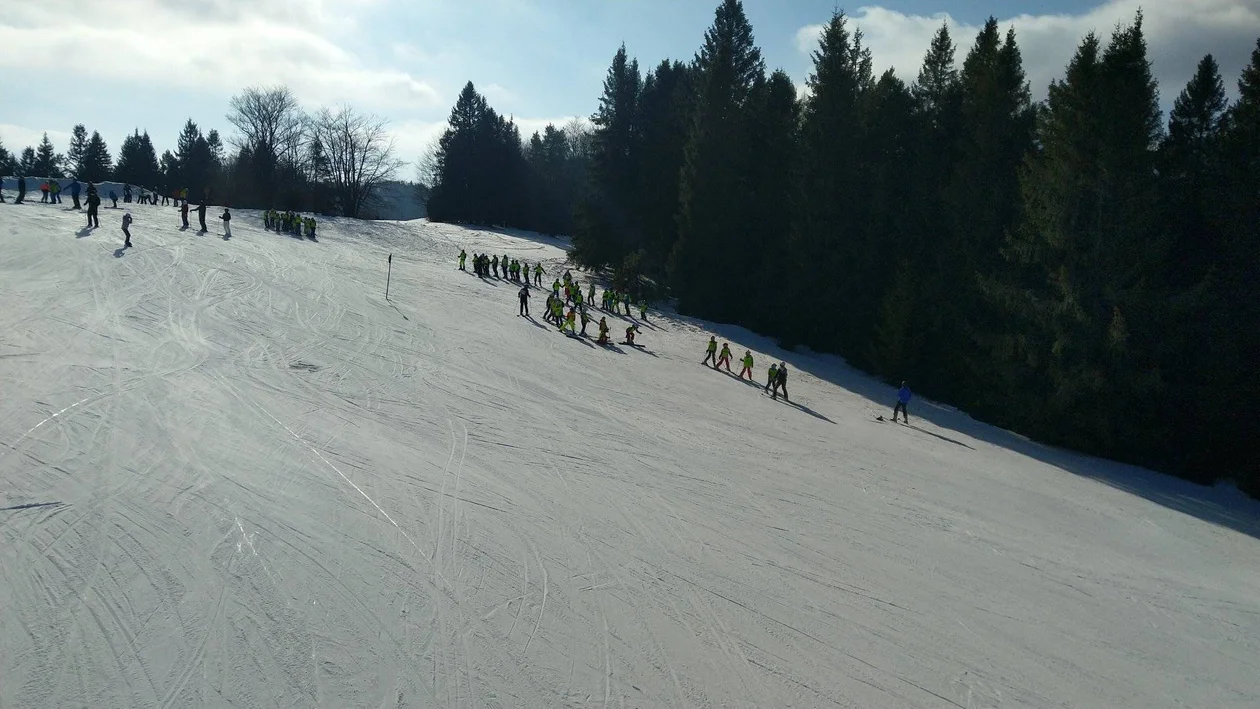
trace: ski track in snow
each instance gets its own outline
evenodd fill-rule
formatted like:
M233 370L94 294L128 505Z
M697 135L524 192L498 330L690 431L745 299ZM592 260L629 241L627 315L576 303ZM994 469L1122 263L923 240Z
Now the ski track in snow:
M642 335L646 350L589 347L517 314L516 285L456 270L459 247L544 262L548 281L563 272L563 243L543 237L416 222L322 221L319 243L264 232L254 211L238 211L232 240L180 230L175 209L133 205L135 248L121 253L113 210L102 210L107 227L80 233L81 213L33 204L0 207L0 584L0 707L967 707L1255 707L1260 698L1260 541L982 440L919 418L912 428L872 423L887 408L856 393L874 385L825 357L791 374L790 391L805 410L771 401L755 387L696 367L709 333L703 323L656 313ZM759 337L734 338L732 349L751 348L759 368L785 356ZM394 254L390 300L383 299L386 255ZM1240 503L1235 516L1256 515L1256 506Z

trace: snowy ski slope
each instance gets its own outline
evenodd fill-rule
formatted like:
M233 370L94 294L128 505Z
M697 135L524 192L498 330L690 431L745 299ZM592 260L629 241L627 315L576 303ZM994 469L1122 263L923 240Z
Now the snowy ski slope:
M322 221L318 243L262 231L255 212L235 212L233 240L179 231L175 209L133 205L135 249L120 252L119 211L102 209L102 229L83 231L81 213L30 203L0 211L0 707L1120 707L1260 707L1260 511L1227 490L1204 490L1151 473L1042 447L916 399L910 428L873 420L893 403L893 391L831 358L784 353L742 330L652 314L643 329L643 349L601 349L517 316L516 287L455 270L459 247L544 261L552 276L561 268L562 245L546 238L416 223ZM759 381L771 359L788 359L793 407L699 364L709 332L755 354ZM386 255L393 252L391 300L384 300Z

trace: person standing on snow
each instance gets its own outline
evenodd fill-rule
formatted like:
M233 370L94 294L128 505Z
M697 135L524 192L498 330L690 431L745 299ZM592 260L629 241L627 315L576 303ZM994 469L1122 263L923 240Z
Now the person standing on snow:
M908 424L908 414L906 408L912 397L911 391L906 382L903 381L899 389L897 402L894 407L893 418L894 424L897 420L898 411L902 414L904 423Z
M209 232L205 222L205 218L207 207L205 201L201 201L196 210L198 215L200 227L200 233L204 233Z
M790 401L786 387L787 383L787 370L785 362L780 362L772 393L772 397L777 400L778 390L782 391L785 401Z
M703 366L712 362L712 366L716 369L717 365L716 356L717 356L718 346L715 337L711 335L711 337L706 350L706 355L702 363Z
M226 240L232 237L230 226L231 215L229 206L225 205L224 213L219 218L223 220L224 238Z
M72 197L72 209L77 210L81 210L80 197L82 186L76 178L71 178L71 183L68 189Z
M723 343L721 349L719 356L714 366L715 370L721 366L725 366L727 373L731 372L729 366L732 355L728 343Z
M576 336L576 329L575 325L576 321L576 311L574 308L570 308L565 318L565 326L567 327L570 334Z
M19 175L17 182L18 195L13 204L23 204L25 198L27 185L26 184L26 179L24 175Z
M542 275L546 273L540 262L535 267L534 275L535 281L535 285L541 287L541 279Z
M605 317L601 317L599 324L599 337L597 340L597 344L606 345L610 342L608 341L609 327Z
M62 203L60 195L62 190L59 181L54 179L49 184L51 196L51 202L58 204Z
M778 372L778 365L773 363L769 366L767 383L763 389L764 393L769 393L771 388L776 383Z
M742 359L741 362L743 366L739 375L740 380L744 379L746 373L749 381L752 381L752 371L754 364L754 360L750 352L747 349L745 355Z
M88 226L94 228L99 228L99 222L98 211L101 200L95 185L90 184L88 188L87 197L87 218ZM76 204L78 200L77 195L74 197Z
M111 189L109 195L110 200L111 198L112 204L112 208L117 209L117 205L118 197L116 192Z
M529 316L529 303L530 295L528 286L523 286L518 293L519 303L519 316Z
M459 266L457 267L462 271L466 271L465 265L466 265L467 254L465 250L461 249L458 259Z
M492 257L491 263L491 267L495 278L499 278L499 259L497 254Z
M128 248L132 247L131 236L129 232L129 228L133 220L129 211L124 213L122 220L122 230L125 236L124 248Z
M587 313L585 309L582 309L580 313L580 318L582 326L580 334L584 337L587 336L586 329L591 320Z
M185 230L189 228L189 205L187 200L184 200L181 205L180 211L182 222L182 229Z
M41 195L41 203L49 203L50 188L49 184L46 180L40 185Z
M124 199L124 203L131 203L133 198L132 190L130 184L124 184L124 189L123 193Z

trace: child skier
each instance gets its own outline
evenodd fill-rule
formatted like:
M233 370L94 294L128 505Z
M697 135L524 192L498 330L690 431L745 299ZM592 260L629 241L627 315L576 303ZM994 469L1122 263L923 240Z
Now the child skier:
M771 393L773 398L777 400L777 395L780 390L782 391L785 401L790 401L786 387L787 381L787 370L785 362L780 362L777 373Z
M219 217L224 223L223 227L224 229L224 240L229 240L232 236L230 226L231 215L229 206L225 205L224 213Z
M635 323L626 328L626 341L623 343L631 346L636 346L635 341L635 333L641 333L641 331Z
M465 267L466 263L467 255L465 250L461 249L461 251L458 257L459 266L459 270L466 271Z
M124 213L122 220L122 230L125 236L124 248L129 248L133 246L130 239L129 227L133 220L129 211Z
M738 377L742 380L746 374L749 381L752 382L752 371L754 364L754 360L750 352L747 349L745 355L742 360L743 367Z
M718 346L715 337L711 335L711 337L706 350L706 355L701 365L709 364L711 361L715 369L717 368L716 355L717 357Z
M601 317L599 324L599 337L597 340L597 344L606 345L610 342L608 341L609 327L605 317Z
M764 393L769 393L772 386L775 382L777 380L778 368L777 364L772 363L769 368L767 382L764 388Z
M718 359L714 366L715 370L722 366L725 366L727 373L731 372L729 366L732 355L728 343L723 343L721 349Z

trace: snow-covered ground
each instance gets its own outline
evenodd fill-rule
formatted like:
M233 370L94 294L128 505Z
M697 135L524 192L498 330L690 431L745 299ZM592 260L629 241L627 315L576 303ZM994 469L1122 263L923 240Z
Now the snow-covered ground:
M175 209L132 205L134 250L121 251L120 211L102 209L102 229L86 231L79 213L35 202L0 210L0 707L1104 707L1256 707L1260 698L1260 511L1228 490L1203 490L1156 474L1046 448L916 399L910 428L873 420L891 406L893 391L829 357L787 354L743 330L653 314L638 348L598 348L517 316L516 287L455 270L459 247L543 261L553 276L560 267L563 245L545 238L415 222L321 221L318 243L264 232L254 212L235 212L233 240L179 231ZM699 364L709 331L756 355L759 381L771 359L788 359L793 407ZM383 299L388 253L394 254L390 301Z

